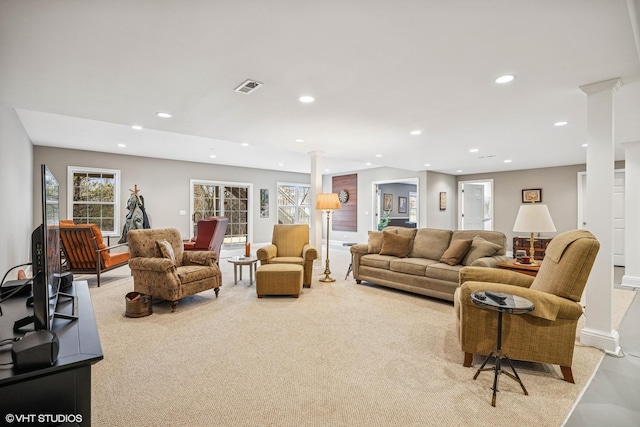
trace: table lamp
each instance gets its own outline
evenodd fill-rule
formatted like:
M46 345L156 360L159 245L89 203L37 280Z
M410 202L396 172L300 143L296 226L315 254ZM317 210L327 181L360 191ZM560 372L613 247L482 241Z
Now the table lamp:
M543 232L555 232L556 229L548 209L546 205L538 203L521 204L513 229L514 232L530 232L530 259L532 264L537 264L534 257L535 253L534 248L534 233Z
M331 272L329 267L330 263L329 258L329 240L330 218L331 211L342 208L337 193L322 193L317 196L315 208L319 210L325 210L327 222L327 235L325 269L324 273L325 277L319 280L322 282L333 282L336 280L330 277Z

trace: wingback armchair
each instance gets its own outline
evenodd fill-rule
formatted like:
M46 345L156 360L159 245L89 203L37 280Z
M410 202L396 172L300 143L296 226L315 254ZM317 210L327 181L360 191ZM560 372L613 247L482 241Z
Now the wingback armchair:
M257 252L257 257L260 261L261 265L270 264L295 264L303 266L303 286L309 288L311 284L313 269L313 262L318 256L316 248L309 244L309 226L305 224L278 224L273 227L272 244L258 249Z
M154 299L162 299L171 302L174 312L178 301L184 297L210 289L214 289L217 298L222 281L221 272L216 263L217 254L210 251L184 251L179 231L175 229L142 229L130 230L127 235L131 257L129 264L134 281L134 290L148 295L152 295Z
M223 216L217 216L198 221L197 226L197 235L189 241L184 242L184 250L211 251L217 253L217 262L219 262L221 246L222 246L228 223L228 218Z
M463 366L471 366L474 354L488 354L496 348L497 316L495 312L476 306L471 300L470 293L489 290L521 296L533 302L536 308L530 313L518 315L506 315L503 319L502 350L512 359L560 365L562 375L567 382L574 382L571 368L578 320L583 313L580 300L600 245L591 232L575 229L558 235L548 245L545 256L536 278L508 270L478 267L465 267L460 272L460 286L455 292L454 303L458 327L458 336L461 348L465 353Z

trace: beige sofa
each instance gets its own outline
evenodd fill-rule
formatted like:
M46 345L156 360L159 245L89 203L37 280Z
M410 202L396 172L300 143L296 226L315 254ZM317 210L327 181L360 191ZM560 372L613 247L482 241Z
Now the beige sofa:
M368 243L351 246L352 262L352 271L357 283L364 281L428 296L453 301L455 291L459 285L459 272L465 266L495 267L497 263L509 259L506 255L506 237L502 232L477 230L462 230L456 231L424 228L414 229L399 227L387 227L381 232L370 231Z

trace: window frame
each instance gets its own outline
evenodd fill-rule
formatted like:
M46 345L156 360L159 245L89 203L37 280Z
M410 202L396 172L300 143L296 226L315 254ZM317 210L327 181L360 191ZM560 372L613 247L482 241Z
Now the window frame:
M110 174L114 175L114 190L113 213L113 217L114 231L106 231L101 229L103 236L113 237L121 235L120 214L120 188L121 170L117 169L99 168L76 166L67 166L67 216L69 219L73 219L73 208L76 203L73 199L74 191L74 176L77 174L94 174L98 173L103 174Z

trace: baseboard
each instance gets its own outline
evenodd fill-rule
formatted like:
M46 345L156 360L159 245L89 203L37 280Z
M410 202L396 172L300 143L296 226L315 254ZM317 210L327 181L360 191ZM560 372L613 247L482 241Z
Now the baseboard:
M623 275L623 276L621 280L621 286L631 287L636 288L640 288L640 277L636 277L627 275Z
M602 331L587 328L583 328L580 332L580 342L585 345L592 346L603 350L608 353L617 356L622 352L619 344L619 335L617 331L613 330L609 333Z

